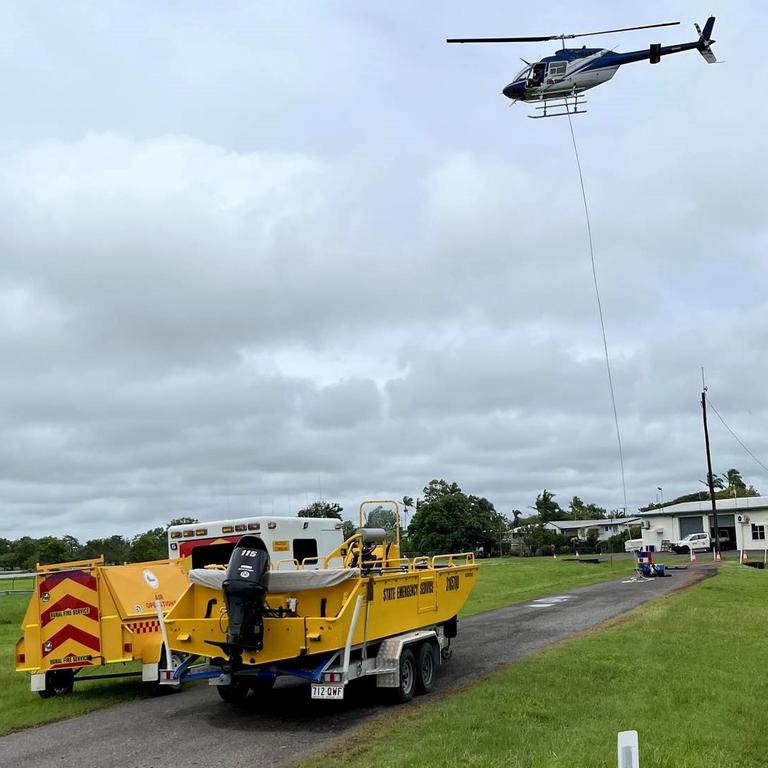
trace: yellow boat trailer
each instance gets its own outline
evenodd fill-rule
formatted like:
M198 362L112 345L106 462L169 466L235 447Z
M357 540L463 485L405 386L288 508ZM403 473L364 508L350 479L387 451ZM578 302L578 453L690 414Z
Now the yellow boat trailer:
M167 650L188 656L182 664L174 667L170 657L161 673L161 684L177 685L188 679L210 678L224 700L239 703L270 687L278 676L289 675L312 681L312 698L343 699L345 686L351 679L375 675L378 687L391 689L400 701L431 689L438 664L451 657L450 641L456 636L457 616L475 583L478 569L472 552L407 559L399 557L399 519L390 542L385 530L362 527L330 555L293 564L292 571L270 570L269 554L259 536L243 535L233 552L226 571L208 568L190 570L190 585L161 623ZM202 665L191 666L200 656L209 660Z

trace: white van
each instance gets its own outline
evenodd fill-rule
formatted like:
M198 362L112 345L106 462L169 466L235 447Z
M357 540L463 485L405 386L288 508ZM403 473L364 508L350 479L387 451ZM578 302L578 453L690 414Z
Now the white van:
M640 537L640 539L628 539L625 543L624 547L626 552L635 552L643 550L643 541Z

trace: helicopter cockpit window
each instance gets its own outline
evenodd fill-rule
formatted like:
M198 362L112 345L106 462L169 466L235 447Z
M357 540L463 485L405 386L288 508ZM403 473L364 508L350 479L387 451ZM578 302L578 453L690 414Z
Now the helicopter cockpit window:
M531 67L530 83L534 85L539 85L543 82L546 68L546 64L543 62L538 62Z
M557 77L565 75L567 66L565 62L554 62L549 64L547 72L548 77Z

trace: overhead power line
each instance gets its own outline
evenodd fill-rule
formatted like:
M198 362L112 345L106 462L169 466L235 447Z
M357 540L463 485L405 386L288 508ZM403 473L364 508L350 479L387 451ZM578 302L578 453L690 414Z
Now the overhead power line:
M751 458L761 467L768 473L768 466L758 459L755 455L744 443L736 433L728 424L713 404L710 397L708 401L710 408L714 411L718 418L728 431Z

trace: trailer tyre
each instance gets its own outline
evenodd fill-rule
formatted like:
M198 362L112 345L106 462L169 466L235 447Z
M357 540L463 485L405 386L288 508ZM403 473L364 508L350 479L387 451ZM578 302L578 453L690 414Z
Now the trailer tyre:
M217 690L221 698L225 701L232 704L241 705L252 702L257 703L261 697L271 690L275 683L275 677L262 677L257 678L235 678L229 685L223 686L217 686Z
M252 688L247 680L240 678L235 678L227 685L221 685L215 686L220 697L226 702L230 704L239 705L245 704L252 693Z
M433 690L438 662L437 652L434 643L430 642L424 642L420 647L416 659L416 666L417 670L416 683L416 693L421 694L428 693Z
M70 669L63 669L46 672L45 677L45 689L39 692L40 698L48 698L70 694L73 689L75 672Z
M404 703L412 699L415 691L418 677L416 659L413 653L409 648L405 648L402 652L400 657L399 672L399 686L394 692L396 701L400 703Z

